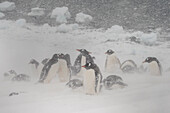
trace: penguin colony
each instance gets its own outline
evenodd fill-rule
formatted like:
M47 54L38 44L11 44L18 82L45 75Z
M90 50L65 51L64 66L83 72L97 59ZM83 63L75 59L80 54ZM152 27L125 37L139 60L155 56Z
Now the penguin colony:
M50 83L55 76L58 76L60 82L65 82L68 87L74 89L78 89L76 88L83 87L84 94L93 95L98 94L101 90L103 85L105 89L106 89L110 90L117 86L121 88L125 87L128 85L123 82L123 79L119 76L115 75L116 72L119 71L126 74L139 72L139 70L141 70L146 73L150 75L160 76L162 74L162 70L161 65L157 58L153 57L148 57L142 62L143 64L147 63L148 64L146 68L142 68L144 67L142 65L139 69L133 60L127 60L125 61L121 64L119 59L114 51L110 49L105 52L106 56L105 64L104 69L105 67L105 72L109 75L104 78L99 68L95 62L94 61L94 57L91 56L91 52L90 52L85 49L78 49L76 50L80 53L77 57L74 63L74 65L71 64L70 55L61 53L59 54L54 54L51 59L47 58L46 58L40 63L34 59L30 60L29 64L31 71L31 75L36 76L34 77L39 78L38 83ZM8 71L10 72L4 73L4 77L6 80L19 81L30 81L30 76L23 74L18 74L13 70Z

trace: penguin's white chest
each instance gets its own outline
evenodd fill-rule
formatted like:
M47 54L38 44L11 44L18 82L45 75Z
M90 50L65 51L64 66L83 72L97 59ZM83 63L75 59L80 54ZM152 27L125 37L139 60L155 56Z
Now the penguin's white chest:
M82 56L81 61L81 66L85 65L86 63L86 57Z
M29 64L30 70L30 75L34 76L32 77L37 77L38 73L37 69L35 65L36 64Z
M56 64L53 64L49 70L49 71L45 80L44 79L44 83L50 83L53 77L54 78L56 75L59 67L59 63L54 63Z
M114 55L108 55L106 60L105 71L110 73L119 71L120 69L120 62L118 58Z
M35 64L29 64L31 74L30 72L30 74L34 76L32 77L38 77L38 79L40 75L42 70L43 66L42 64L39 64L36 68Z
M67 62L64 60L60 59L58 62L59 65L58 69L58 73L57 71L60 81L63 82L68 82L69 80L70 72L67 66Z
M149 63L147 67L147 72L151 75L153 75L157 76L161 75L160 69L156 61L152 61L154 62Z
M86 70L84 74L84 78L83 83L85 93L90 95L94 95L95 93L95 80L96 82L95 78L95 74L94 70L90 69L91 70Z

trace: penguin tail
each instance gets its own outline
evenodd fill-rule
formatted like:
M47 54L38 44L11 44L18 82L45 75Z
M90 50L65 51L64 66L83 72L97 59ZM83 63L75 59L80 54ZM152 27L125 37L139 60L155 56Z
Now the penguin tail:
M117 83L117 84L123 87L129 86L128 85L120 81L118 82Z

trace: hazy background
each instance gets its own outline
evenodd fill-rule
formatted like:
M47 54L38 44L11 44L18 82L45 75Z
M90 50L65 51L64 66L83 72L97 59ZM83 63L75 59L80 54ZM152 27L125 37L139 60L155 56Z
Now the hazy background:
M39 24L47 23L47 22L52 25L56 24L55 23L55 19L53 22L49 17L49 16L51 12L55 7L59 7L64 6L68 7L72 17L69 21L70 23L74 23L74 18L77 13L82 12L90 15L94 18L93 22L90 23L90 25L96 28L102 27L107 28L111 27L113 25L118 25L122 26L126 29L130 29L141 30L146 32L149 29L161 28L165 31L169 31L170 21L170 4L169 0L8 0L9 1L15 2L16 6L16 10L15 10L11 12L4 13L6 14L6 18L11 19L26 18L28 22L33 22ZM31 8L35 8L33 7L38 7L45 8L46 12L46 15L41 18L37 19L27 16L27 13L31 11ZM0 0L0 2L5 1L7 0L5 0Z

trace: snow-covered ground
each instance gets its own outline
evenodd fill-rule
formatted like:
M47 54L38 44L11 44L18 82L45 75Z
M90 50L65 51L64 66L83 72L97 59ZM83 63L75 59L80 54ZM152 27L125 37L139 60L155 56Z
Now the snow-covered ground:
M153 33L149 34L145 34L141 32L136 32L130 33L125 31L119 26L114 26L108 30L98 29L86 29L80 26L76 25L76 29L67 30L63 33L59 27L51 27L47 25L41 26L36 26L23 22L23 26L21 22L15 22L3 20L0 20L0 86L0 113L59 113L114 113L170 113L170 72L166 71L166 69L170 68L170 42L159 42L157 39L157 35ZM92 52L92 56L95 56L95 61L105 77L109 74L104 73L105 53L107 49L113 49L116 53L121 62L130 59L134 60L139 67L146 57L151 56L157 57L162 65L163 69L163 75L158 77L141 74L125 74L119 73L118 75L122 77L124 81L128 86L122 89L106 90L104 87L98 95L85 95L82 89L72 90L65 86L65 83L60 83L56 77L50 84L35 84L39 80L32 76L31 82L17 82L5 81L3 78L3 73L12 69L19 73L24 73L30 75L29 71L28 62L33 58L39 61L45 58L51 58L54 53L67 53L71 55L72 64L79 53L75 50L77 49L84 48ZM125 39L133 35L134 35L141 39L141 44L131 42ZM10 92L18 92L20 95L9 96ZM149 36L149 40L145 38Z

